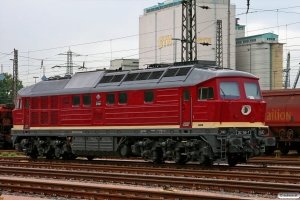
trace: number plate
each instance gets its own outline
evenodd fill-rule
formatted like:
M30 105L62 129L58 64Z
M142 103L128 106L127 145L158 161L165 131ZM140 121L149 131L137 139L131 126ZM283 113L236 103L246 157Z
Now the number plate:
M249 130L238 130L237 133L237 135L246 135L244 134L249 135L251 134L251 131Z

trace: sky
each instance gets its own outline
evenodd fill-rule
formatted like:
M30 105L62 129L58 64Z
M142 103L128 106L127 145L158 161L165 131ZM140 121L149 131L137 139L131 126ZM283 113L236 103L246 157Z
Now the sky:
M85 62L86 70L94 70L98 68L108 68L110 59L129 58L138 58L139 38L139 16L143 15L144 8L150 7L164 1L150 0L25 0L0 0L0 63L4 72L12 74L13 66L13 50L18 49L19 78L25 87L42 80L43 72L41 65L42 60L45 67L45 74L47 78L56 75L63 76L66 72L66 68L57 66L66 66L67 58L66 54L69 49L78 55L73 57L74 68L73 72L82 71L78 69ZM246 36L272 32L279 35L279 42L284 44L283 61L284 69L286 66L286 57L288 50L291 55L291 86L300 66L300 0L250 0L250 7L247 15L247 0L231 0L231 4L236 5L236 17L240 18L239 24L246 25Z

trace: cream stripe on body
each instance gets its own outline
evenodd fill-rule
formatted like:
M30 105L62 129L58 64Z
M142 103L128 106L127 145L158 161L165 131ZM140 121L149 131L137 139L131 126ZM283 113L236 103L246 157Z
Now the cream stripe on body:
M160 126L67 126L61 127L63 126L49 127L50 126L44 127L30 127L29 131L30 130L50 130L48 129L55 130L67 130L71 128L72 129L88 129L86 130L93 129L171 129L180 128L180 126L178 125L162 125ZM193 122L192 127L193 128L219 128L240 127L258 127L269 128L263 124L265 123L259 122L252 123L246 122L221 122L223 123L217 122ZM13 129L11 130L23 130L23 125L15 125ZM188 128L190 127L185 127Z

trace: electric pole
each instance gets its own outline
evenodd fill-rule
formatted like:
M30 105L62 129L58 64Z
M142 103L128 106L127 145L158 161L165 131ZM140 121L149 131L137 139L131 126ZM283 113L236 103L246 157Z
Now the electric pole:
M222 36L222 20L217 20L217 24L216 37L216 62L217 66L219 66L223 68L223 53Z
M66 53L61 53L57 55L67 55L67 62L66 75L73 75L73 64L72 57L75 56L83 56L79 54L73 52L69 49L70 50Z
M228 42L227 49L227 68L230 68L230 0L228 0L228 34L227 38Z
M18 50L14 49L14 59L9 59L12 60L13 60L13 75L12 92L12 101L15 106L17 95L18 86L17 88L18 79Z
M182 36L181 40L182 52L181 60L182 62L186 61L190 61L197 60L197 53L196 24L196 0L182 0Z

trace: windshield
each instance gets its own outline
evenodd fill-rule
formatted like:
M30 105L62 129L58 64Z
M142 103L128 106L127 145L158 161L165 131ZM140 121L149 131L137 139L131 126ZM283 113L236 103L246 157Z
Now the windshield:
M220 85L220 92L221 98L226 99L233 99L240 98L240 94L238 86L238 83L236 82L221 82Z
M261 99L260 92L258 84L254 83L244 83L245 91L246 91L246 95L248 99Z

